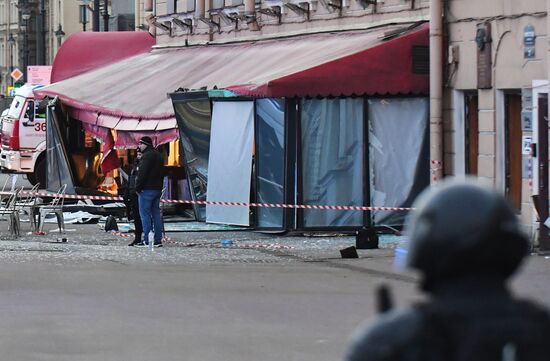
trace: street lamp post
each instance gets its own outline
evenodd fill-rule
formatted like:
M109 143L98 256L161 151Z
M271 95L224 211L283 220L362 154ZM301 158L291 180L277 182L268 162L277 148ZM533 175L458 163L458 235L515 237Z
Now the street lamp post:
M27 68L29 64L29 59L28 38L28 20L31 18L30 9L26 7L22 9L22 18L24 21L24 42L23 46L24 56L24 67L23 72L25 76L24 78L26 82L27 80Z
M46 31L45 27L46 19L45 0L39 0L39 6L36 21L37 46L36 47L36 64L42 65L46 65Z
M87 14L88 8L88 4L89 4L91 0L81 0L80 3L79 7L80 9L80 23L82 23L84 33L86 30L86 25L88 22L88 18Z
M10 74L13 72L14 68L14 60L13 58L14 48L16 41L14 38L12 33L10 33L8 38L8 42L10 47ZM12 87L14 82L10 75L11 80Z
M93 0L93 9L94 7L93 16L93 30L94 32L98 32L100 31L99 26L100 28L100 14L99 10L100 4L100 0Z
M58 45L58 49L61 45L61 42L64 36L66 35L62 28L62 25L60 24L58 24L58 28L54 33L57 39Z
M104 27L103 31L108 32L109 30L109 19L108 4L108 0L104 0L104 10L103 15Z

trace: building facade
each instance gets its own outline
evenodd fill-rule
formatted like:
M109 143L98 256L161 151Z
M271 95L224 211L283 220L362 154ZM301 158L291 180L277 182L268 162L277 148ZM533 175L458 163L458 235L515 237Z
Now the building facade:
M156 29L157 44L183 45L187 42L198 43L207 41L261 38L285 34L304 34L312 32L335 30L341 31L359 28L368 28L393 22L406 22L428 20L429 0L397 0L376 1L366 0L318 0L307 1L297 0L180 0L157 0L152 2L145 1L144 6L145 16L150 9L154 18L150 21Z
M429 184L428 96L429 90L429 50L428 1L385 1L311 2L147 2L136 12L135 28L155 33L156 44L152 50L37 90L38 95L54 97L62 103L60 119L73 118L71 123L91 134L102 143L104 154L123 154L135 146L141 136L147 135L171 157L174 149L182 150L184 169L175 170L167 180L168 197L175 199L248 202L252 199L271 204L283 204L350 206L346 208L255 210L243 205L237 211L200 206L193 208L197 220L277 230L355 230L373 226L391 228L402 224L405 213L417 194ZM117 167L105 159L101 162L107 172ZM79 145L66 138L68 152ZM364 209L364 205L390 208ZM230 121L221 120L228 114L233 114ZM81 187L76 178L72 184Z
M27 65L51 65L60 46L67 37L76 32L83 31L93 31L93 19L94 15L93 2L89 1L34 0L0 0L0 92L5 95L7 88L15 83L10 74L14 68L19 68L23 73ZM111 4L111 1L100 1L98 10L100 19L99 31L105 31L105 18L108 18L108 31L135 31L135 0L124 0ZM19 81L24 83L24 77Z
M12 86L15 82L10 75L11 71L16 68L24 72L27 65L50 65L53 61L58 48L66 37L72 33L80 30L79 21L79 11L78 2L72 3L59 0L0 0L0 40L1 80L0 91L5 95L8 86ZM20 82L25 81L23 76Z
M537 100L532 88L547 78L547 3L543 0L520 2L510 0L488 1L463 0L445 2L444 17L446 26L444 86L445 90L444 122L445 136L445 173L451 175L469 174L502 192L516 208L527 231L534 235L537 228L534 195L539 195L539 157L537 117Z
M440 85L444 89L442 114L443 176L472 175L503 193L516 208L527 231L534 235L538 228L534 197L540 195L539 158L536 151L539 135L537 122L538 102L537 97L547 77L547 2L543 0L520 2L512 0L408 1L399 0L377 1L359 1L239 0L159 0L144 3L144 10L152 10L149 23L156 33L158 47L175 47L193 44L249 40L330 30L342 31L394 22L430 19L430 5L441 6L443 20L442 53L443 78Z

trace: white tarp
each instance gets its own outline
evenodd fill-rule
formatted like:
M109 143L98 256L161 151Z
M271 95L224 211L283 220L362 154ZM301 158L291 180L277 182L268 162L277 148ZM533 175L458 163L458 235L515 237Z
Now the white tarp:
M252 167L253 129L253 111L254 107L252 101L219 101L213 103L211 132L208 171L207 201L244 202L250 202L251 173ZM206 221L210 223L219 223L249 226L249 206L236 206L206 205Z

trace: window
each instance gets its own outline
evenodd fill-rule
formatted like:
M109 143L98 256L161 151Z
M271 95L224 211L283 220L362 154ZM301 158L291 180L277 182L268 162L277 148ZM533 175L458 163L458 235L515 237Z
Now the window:
M1 0L0 1L0 24L5 24L6 20L5 5L5 1Z
M506 157L505 162L505 183L506 195L510 202L515 206L518 212L521 208L522 168L522 139L521 116L521 94L506 94L505 102L506 112L506 126L505 153Z
M17 6L18 2L17 0L11 0L10 5L10 22L13 23L17 23L18 21L18 10Z
M430 181L429 172L430 167L429 154L429 103L428 98L422 97L415 98L407 97L399 98L372 98L368 100L368 130L370 186L370 206L403 207L410 207L413 201L423 188L428 186ZM380 210L371 211L372 224L379 225L396 226L404 224L405 213Z
M176 4L176 0L167 0L167 14L172 14L177 13Z
M477 94L467 94L465 97L465 128L466 137L465 141L466 149L466 174L477 175L478 171L479 140L479 126L478 115L479 111L478 104L478 98Z
M195 0L176 0L176 13L186 13L190 12L195 11Z
M25 103L25 99L23 96L17 95L12 102L12 103L9 110L8 116L15 118L19 118L20 115L22 110Z
M2 61L2 68L10 69L8 68L9 64L9 60L7 61L4 60L7 59L6 54L6 50L4 44L0 44L0 61Z
M285 101L282 99L258 99L256 102L256 150L255 154L256 168L256 201L260 203L265 203L280 204L284 203L284 175L285 167L284 163L285 139ZM264 228L277 228L279 229L283 227L283 208L278 208L258 207L256 210L257 222L257 226Z
M212 0L211 7L211 9L220 9L224 8L225 4L225 0Z

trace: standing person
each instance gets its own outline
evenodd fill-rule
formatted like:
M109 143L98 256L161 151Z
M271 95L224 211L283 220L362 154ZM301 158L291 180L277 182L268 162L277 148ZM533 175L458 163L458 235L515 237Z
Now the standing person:
M134 240L127 246L135 246L142 242L142 235L143 231L141 218L139 210L139 206L138 197L136 189L136 181L142 154L141 150L138 147L137 153L137 157L130 172L128 179L128 185L126 197L128 206L128 217L134 220Z
M162 222L160 214L160 203L161 191L163 186L164 168L162 155L153 147L153 143L150 137L145 136L141 138L138 147L143 152L136 180L136 189L138 196L139 207L143 228L143 241L135 246L142 247L148 245L148 236L153 224L154 234L154 247L162 247Z
M444 182L443 186L424 193L416 203L408 228L409 243L406 261L407 267L420 271L422 288L431 298L423 303L402 311L388 311L381 316L378 322L361 330L346 357L345 361L410 361L439 360L462 361L499 361L503 360L532 361L550 360L550 313L535 303L515 298L506 285L507 280L516 270L529 249L527 239L520 229L520 225L515 213L502 196L473 184L465 183Z

